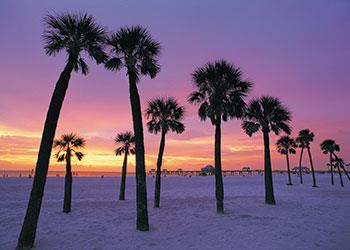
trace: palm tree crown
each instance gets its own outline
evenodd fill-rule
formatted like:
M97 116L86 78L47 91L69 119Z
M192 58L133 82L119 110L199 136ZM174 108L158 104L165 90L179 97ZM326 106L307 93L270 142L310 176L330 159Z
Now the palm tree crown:
M296 138L296 142L297 142L299 147L302 148L308 148L310 147L310 143L314 140L314 133L312 132L308 129L304 129L300 131L298 137Z
M117 156L126 153L127 155L132 154L132 155L135 154L135 150L134 145L135 145L134 136L132 132L130 131L125 131L127 132L117 134L116 138L114 139L115 143L117 146L114 151Z
M282 154L296 154L296 150L297 145L294 139L288 136L283 136L276 142L277 150L278 152Z
M328 140L325 140L320 144L322 152L325 154L329 154L327 153L333 154L334 152L338 152L340 151L340 147L339 145L335 143L335 141L331 139L326 139Z
M104 62L107 58L107 56L103 50L105 42L106 36L105 30L96 24L94 19L91 15L85 14L75 15L77 14L64 14L57 16L47 15L44 19L46 26L43 36L45 43L45 49L47 56L55 55L62 50L66 50L66 51L70 57L74 58L74 71L81 71L85 76L88 72L88 67L80 53L84 51L93 59L98 63Z
M341 168L341 167L345 165L345 163L343 159L338 157L334 157L336 158L332 161L334 161L334 166L337 167Z
M137 82L139 80L140 74L144 75L148 75L153 79L160 70L160 67L157 61L161 50L160 44L154 41L145 28L138 26L128 27L122 28L117 32L111 35L107 40L107 44L111 46L111 51L114 57L110 58L105 65L107 69L117 71L123 66L128 69L128 74L133 74Z
M245 106L244 98L252 87L250 82L242 80L242 74L240 69L235 67L231 64L223 60L213 63L209 63L195 71L192 76L193 82L197 90L191 93L188 99L189 103L201 104L198 113L201 120L206 120L208 117L214 125L218 119L222 119L226 121L230 118L238 117L239 118L243 116L246 105Z
M151 119L147 124L148 129L150 133L156 134L162 130L165 134L170 130L179 134L183 132L185 128L183 123L181 122L184 116L184 107L180 106L174 98L171 97L167 98L156 98L148 102L148 106L145 112L147 119Z
M58 162L60 162L66 160L68 150L70 152L70 156L74 156L75 155L79 161L85 156L82 152L76 151L79 149L85 147L85 139L76 135L77 134L71 133L69 134L65 134L61 135L60 139L54 140L54 142L53 147L59 150L58 151L55 155L55 158L56 156Z
M282 130L287 134L291 134L291 128L289 124L291 120L291 115L287 108L283 106L279 99L273 97L267 96L263 96L260 98L254 99L250 102L246 111L245 117L245 121L243 122L242 127L249 136L256 132L260 129L263 131L269 132L272 130L277 136Z

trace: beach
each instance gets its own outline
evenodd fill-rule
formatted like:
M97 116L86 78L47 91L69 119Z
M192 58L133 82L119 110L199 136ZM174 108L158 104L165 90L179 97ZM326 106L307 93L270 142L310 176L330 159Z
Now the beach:
M36 236L35 249L180 249L349 249L350 239L350 221L348 216L350 209L350 184L345 178L345 187L341 189L337 174L334 187L330 183L330 176L326 174L317 174L318 188L312 188L311 174L304 176L304 184L300 185L297 175L293 175L294 186L287 186L287 174L273 174L277 206L264 205L264 190L263 175L241 176L224 176L225 198L225 212L221 215L215 212L215 176L168 176L162 178L161 204L159 209L153 208L154 178L147 176L150 232L140 232L135 230L136 207L135 200L135 177L128 176L126 184L126 201L118 201L120 177L73 177L72 213L67 214L62 213L64 184L64 177L48 177ZM0 249L14 249L23 219L33 179L23 178L0 178L0 226Z

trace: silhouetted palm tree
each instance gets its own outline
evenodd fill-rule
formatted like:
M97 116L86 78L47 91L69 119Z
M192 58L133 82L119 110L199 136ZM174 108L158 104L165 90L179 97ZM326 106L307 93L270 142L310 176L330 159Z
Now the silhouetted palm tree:
M281 136L277 142L276 141L277 151L280 153L286 155L287 167L288 173L288 177L289 183L286 185L292 185L290 170L289 158L289 154L296 154L296 150L295 150L297 146L295 140L292 138L288 136Z
M303 151L306 147L308 153L310 164L312 172L313 182L313 187L317 187L313 164L310 147L310 143L312 142L314 138L314 134L308 129L304 129L300 131L298 136L296 139L297 144L298 142L298 147L302 148L301 149L301 152L299 164L299 168L301 184L302 184L302 174L301 167L302 161Z
M135 150L134 146L135 144L135 139L131 131L125 131L127 132L117 134L116 138L114 140L117 147L115 150L116 157L117 156L124 154L124 158L123 162L121 180L119 196L119 200L125 200L125 185L126 181L127 165L127 158L129 154L135 154Z
M209 63L195 71L192 76L193 82L196 90L189 95L188 102L196 104L200 104L198 114L201 120L204 121L208 118L215 127L215 177L216 189L217 211L219 213L223 213L224 207L223 208L224 192L222 179L221 160L221 121L226 121L233 118L240 118L243 116L246 106L244 99L248 92L251 88L252 84L247 81L242 80L241 72L239 68L236 68L231 64L223 60L212 63Z
M161 169L162 161L165 145L165 137L167 132L171 131L175 132L179 134L183 132L185 128L181 122L184 116L184 107L180 106L174 98L170 97L171 98L157 98L152 100L148 102L148 106L145 112L147 119L151 120L147 122L148 132L156 134L159 132L161 133L161 137L158 156L157 162L157 166L155 186L154 207L159 209L160 203L161 175Z
M125 66L129 80L129 90L132 113L135 141L136 166L137 198L137 229L143 231L149 231L147 204L146 175L145 168L144 138L143 133L142 117L140 99L137 86L141 75L148 75L153 79L161 69L158 63L158 57L160 53L160 44L154 41L145 28L137 26L132 27L121 28L117 33L111 35L107 42L110 45L112 58L107 61L106 66L107 69L116 71Z
M324 154L329 154L330 158L329 167L330 165L331 173L331 181L332 185L334 185L334 181L333 166L333 156L334 152L339 152L340 150L340 149L339 145L335 143L335 141L331 139L326 139L328 140L324 140L320 145L321 149Z
M66 161L65 189L64 195L64 199L63 212L68 214L71 210L72 185L71 159L75 155L80 162L85 155L77 150L84 147L85 147L85 142L84 138L78 136L72 133L69 134L64 134L58 139L54 140L53 147L59 151L54 155L58 162Z
M103 51L103 45L105 41L105 31L95 23L93 17L86 14L81 15L67 14L57 16L47 15L44 20L46 27L44 32L45 48L46 54L50 56L55 55L63 50L67 53L68 58L64 69L60 75L53 93L47 114L39 150L34 179L26 214L20 235L18 240L17 249L32 248L34 243L37 224L41 206L51 152L56 129L59 116L72 71L80 71L86 75L88 71L88 67L80 52L85 52L98 63L104 62L107 56Z
M268 204L276 204L273 189L272 169L271 164L269 136L270 131L273 131L278 136L282 130L289 135L291 132L291 128L289 124L291 120L291 115L287 108L283 106L278 98L267 96L262 96L262 97L254 99L250 102L246 111L245 118L242 124L242 127L249 136L251 136L260 129L263 133L264 145L264 167L265 189L265 202Z

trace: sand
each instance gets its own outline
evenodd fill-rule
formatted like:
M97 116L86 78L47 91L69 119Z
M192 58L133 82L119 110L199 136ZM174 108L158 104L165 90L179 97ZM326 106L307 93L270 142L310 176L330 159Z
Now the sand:
M214 182L213 176L182 177L167 176L162 179L161 209L153 209L153 177L147 177L149 205L150 232L139 232L135 230L135 177L127 177L126 201L117 201L121 177L74 177L73 182L73 192L72 211L69 215L62 213L64 182L64 178L48 177L35 245L35 249L201 249L350 249L350 182L345 178L345 187L341 189L337 175L335 186L330 185L330 177L327 173L317 175L319 188L312 188L311 175L305 175L305 184L299 185L297 175L293 175L294 186L287 186L287 175L275 173L274 178L277 206L264 205L263 176L224 176L225 198L225 213L221 215L216 214ZM14 249L24 216L32 180L27 178L0 178L0 249Z

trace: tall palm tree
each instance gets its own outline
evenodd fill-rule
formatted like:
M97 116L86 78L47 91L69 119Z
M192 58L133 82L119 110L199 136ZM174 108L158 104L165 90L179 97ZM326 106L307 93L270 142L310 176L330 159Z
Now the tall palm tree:
M252 84L250 82L242 80L242 74L239 68L236 68L231 64L223 60L212 63L208 63L202 67L198 68L192 75L192 80L196 89L196 90L189 95L188 102L195 104L200 105L198 112L201 121L205 121L208 117L214 127L215 125L215 177L216 189L217 211L219 213L223 213L224 209L223 203L224 197L224 193L222 177L221 162L221 120L225 122L229 119L240 118L243 116L246 106L244 99L251 88Z
M333 166L333 154L340 151L340 149L339 145L335 143L335 141L331 139L326 139L328 140L324 140L320 145L321 149L324 155L325 154L329 154L330 160L329 164L331 171L331 181L332 185L334 185L334 181Z
M303 151L306 147L308 153L310 164L312 172L313 182L313 187L317 187L314 169L311 153L310 146L311 143L314 139L314 134L308 129L304 129L298 132L300 133L296 139L296 143L297 142L299 147L301 148L301 152L299 164L299 169L301 181L301 185L302 183L302 176L301 167L302 161Z
M67 54L67 62L57 81L50 103L46 118L39 150L34 179L29 201L21 232L18 240L17 249L32 248L34 243L36 231L46 179L51 151L60 112L64 99L72 71L81 71L84 75L88 73L88 67L81 54L85 52L98 63L104 62L107 56L103 51L103 45L105 41L105 31L99 26L95 22L92 16L85 14L80 15L70 14L64 14L56 16L49 15L45 17L44 21L46 26L44 34L45 48L46 54L50 56L55 55L64 50Z
M282 130L287 134L291 134L290 120L291 122L291 115L287 108L282 105L281 101L277 98L272 97L268 96L262 96L262 97L254 99L250 102L246 111L245 118L242 124L242 127L249 136L251 136L260 129L263 133L264 147L264 167L265 189L265 203L274 205L276 203L273 190L273 184L270 151L269 133L272 131L278 136Z
M129 91L132 113L133 124L135 139L136 169L137 216L137 229L141 231L149 231L147 204L146 175L145 166L144 138L143 133L142 117L140 99L137 87L141 75L148 75L153 79L161 69L158 63L158 57L160 53L160 44L153 40L147 30L139 26L121 28L117 33L112 34L108 39L107 43L111 48L111 57L105 64L106 68L110 70L117 71L123 67L127 69L127 75L129 79Z
M83 152L77 151L81 148L85 147L85 142L84 138L78 136L75 134L72 133L68 134L64 134L58 139L54 140L53 147L58 150L55 156L58 162L66 161L65 189L64 195L64 199L63 212L68 214L71 210L72 185L71 157L75 156L80 162L84 156Z
M135 139L131 131L125 131L127 132L117 134L116 138L114 140L117 147L115 148L115 152L116 156L118 156L124 154L124 158L123 162L121 180L119 196L119 200L125 200L125 185L126 181L127 165L127 159L129 154L135 154L135 149L134 147L135 143Z
M167 132L171 131L175 132L179 134L183 132L185 128L184 124L181 122L184 116L184 107L180 106L174 98L170 97L168 98L156 98L148 102L148 106L145 112L146 116L149 121L147 122L148 132L156 134L161 132L161 137L158 156L157 161L157 166L155 186L154 203L154 208L159 208L160 204L161 177L161 171L162 161L165 145L165 137Z
M296 143L294 139L288 136L281 136L277 142L276 141L277 151L280 153L286 155L287 167L288 173L288 177L289 183L286 185L292 185L290 170L289 158L289 154L296 154L296 147L297 147Z

